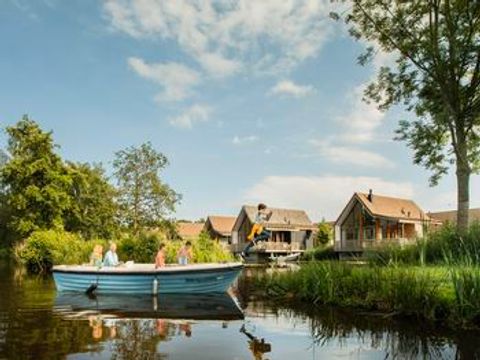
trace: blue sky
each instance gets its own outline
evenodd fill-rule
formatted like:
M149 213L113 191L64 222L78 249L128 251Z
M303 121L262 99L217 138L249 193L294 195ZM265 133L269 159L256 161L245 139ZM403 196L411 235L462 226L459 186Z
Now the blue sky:
M15 123L26 113L53 133L62 155L69 160L100 162L109 170L115 151L150 140L171 162L164 174L165 180L184 197L175 217L193 219L212 214L237 214L242 204L262 201L274 207L304 208L313 220L334 219L353 192L373 189L375 193L414 198L426 211L455 208L455 178L449 174L435 189L428 186L428 172L412 163L410 150L402 143L391 141L398 119L412 117L396 108L385 114L360 101L362 90L382 64L388 64L392 57L380 53L369 67L356 65L356 57L365 45L353 41L342 27L327 17L332 5L329 0L248 1L120 0L99 1L89 0L4 0L0 4L0 127ZM476 175L471 182L471 206L480 206L480 179ZM5 135L0 133L0 144L5 144Z

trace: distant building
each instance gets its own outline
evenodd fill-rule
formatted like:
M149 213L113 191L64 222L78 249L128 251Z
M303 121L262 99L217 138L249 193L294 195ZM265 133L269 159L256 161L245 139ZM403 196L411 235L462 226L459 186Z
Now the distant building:
M371 191L367 194L363 193L355 193L351 198L341 213L335 224L335 251L340 252L361 252L368 248L388 244L403 244L423 235L425 230L433 220L412 200L378 195Z
M202 231L204 227L204 223L179 222L178 222L177 225L177 230L179 235L182 239L186 240L198 237Z
M218 240L227 244L231 244L232 231L236 218L232 216L208 216L203 229L212 239Z
M266 224L265 228L273 233L270 241L261 243L251 251L253 252L268 254L275 253L279 254L284 253L301 252L312 247L312 233L315 228L305 211L288 209L269 208L272 212L272 216ZM257 206L246 206L242 207L240 212L234 224L232 232L232 248L234 252L241 252L248 242L247 237L252 228L257 211Z
M456 209L451 211L429 212L428 214L431 218L436 220L442 223L449 223L456 224L457 220L457 213ZM480 208L472 208L474 209L469 209L469 224L476 222L480 222Z

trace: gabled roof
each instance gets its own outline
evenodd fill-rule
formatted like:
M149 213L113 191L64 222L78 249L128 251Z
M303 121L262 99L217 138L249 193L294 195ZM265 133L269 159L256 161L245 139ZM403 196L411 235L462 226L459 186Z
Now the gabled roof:
M427 213L431 218L437 220L441 222L447 222L456 223L457 219L457 213L456 209L451 211L431 212ZM480 221L480 208L472 208L474 209L469 209L469 222L472 223L470 222Z
M272 211L272 215L266 225L270 229L281 229L290 230L301 229L310 230L314 228L312 223L305 211L301 210L276 208L268 208ZM244 205L235 223L234 228L240 225L239 221L245 213L251 223L254 223L257 212L257 207L255 206Z
M353 196L338 218L337 223L341 220L346 210L350 208L354 201L360 201L366 209L372 216L388 218L402 220L417 221L430 220L429 216L413 201L409 199L398 198L374 194L373 193L370 201L369 198L369 194L357 192Z
M368 194L362 193L357 193L355 194L372 215L377 216L402 219L415 220L424 220L429 218L418 205L413 201L409 199L405 199L372 194L371 202L368 198Z
M231 236L231 234L236 218L237 217L231 216L208 216L206 225L205 226L209 223L214 231L224 236Z
M178 232L179 236L183 238L188 237L194 237L199 236L204 227L204 223L196 223L182 222L178 222L177 225Z

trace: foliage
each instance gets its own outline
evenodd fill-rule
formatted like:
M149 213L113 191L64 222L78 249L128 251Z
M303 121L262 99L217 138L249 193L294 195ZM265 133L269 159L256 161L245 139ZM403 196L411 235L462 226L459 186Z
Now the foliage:
M335 251L333 246L327 246L325 247L317 247L313 249L306 251L302 256L302 260L310 261L315 260L333 260L338 259L338 255Z
M35 231L23 242L16 245L14 249L14 254L17 260L25 265L29 271L36 273L49 271L54 264L78 264L87 263L94 246L101 243L106 251L110 243L106 240L96 239L87 242L78 234L61 231L49 230L47 231ZM177 252L184 243L181 241L167 240L165 234L158 232L142 232L137 235L127 234L116 240L119 258L124 261L132 260L138 263L153 263L160 243L165 244L166 256L167 263L177 263ZM202 234L197 238L191 240L193 257L192 261L196 263L209 262L219 262L234 261L233 255L218 242L209 238L207 234Z
M323 219L322 220L318 225L318 226L315 239L317 245L326 245L330 243L333 239L333 230L332 226Z
M263 291L268 298L277 301L291 300L312 303L316 305L332 305L411 316L437 321L444 321L450 324L469 326L480 326L480 271L478 267L427 267L397 266L361 266L338 262L311 262L301 267L299 271L278 272L258 278L256 286Z
M131 147L117 152L113 164L119 192L119 201L123 223L130 227L136 232L141 228L156 226L165 218L165 216L174 210L176 205L180 199L180 195L174 191L166 184L161 181L160 177L160 173L168 164L167 158L161 153L155 150L150 143L145 143L138 147Z
M463 265L480 265L480 223L473 223L469 228L467 232L459 233L453 224L445 224L439 229L428 234L426 238L418 239L414 244L402 247L395 245L379 247L365 254L367 258L371 263L383 265L388 264L413 264L417 265L434 264Z
M0 170L0 180L5 190L5 203L8 207L10 212L8 222L9 227L17 234L23 236L39 229L60 229L63 225L63 215L70 205L70 198L68 192L71 182L66 168L61 159L54 151L55 146L50 133L43 132L35 122L25 116L15 126L7 127L6 131L9 136L8 147L10 158Z
M368 99L374 101L384 110L400 103L415 115L414 120L403 120L397 132L397 139L405 141L414 152L414 162L432 171L431 183L436 184L442 175L446 173L450 164L456 164L458 195L458 226L463 232L468 225L469 185L470 173L480 170L480 138L478 133L480 125L480 35L480 3L475 1L411 1L359 0L352 3L345 20L350 27L350 35L371 45L358 59L362 65L372 60L376 51L387 53L395 60L390 66L382 66L379 70L377 80L369 85L365 94ZM339 14L332 14L332 18L339 19Z
M117 233L117 225L116 216L118 212L118 207L115 200L116 192L115 188L110 184L105 176L105 172L100 164L91 165L86 163L71 163L68 164L68 171L71 178L72 186L70 187L71 205L67 210L65 216L65 230L73 232L79 232L85 238L89 239L98 237L110 239Z
M49 270L54 264L79 264L88 262L89 256L96 242L86 242L78 235L62 231L47 230L45 231L35 231L22 243L16 245L15 250L15 255L18 260L25 265L30 272L44 272Z
M138 235L130 235L120 240L118 245L119 257L142 263L148 263L153 262L157 252L159 244L162 243L165 245L166 259L166 263L177 263L177 254L180 247L184 245L184 242L176 240L167 240L164 234L158 232L142 233ZM211 239L206 233L201 233L199 237L194 239L189 240L192 245L192 262L197 263L224 262L234 260L233 255L219 243Z

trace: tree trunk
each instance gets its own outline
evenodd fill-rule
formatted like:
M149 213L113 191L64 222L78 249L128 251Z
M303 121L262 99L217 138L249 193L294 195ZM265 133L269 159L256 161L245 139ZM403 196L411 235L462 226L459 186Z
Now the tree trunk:
M468 167L462 166L457 160L457 168L456 172L457 180L457 228L459 232L465 232L468 230L469 212L469 189L470 171Z

